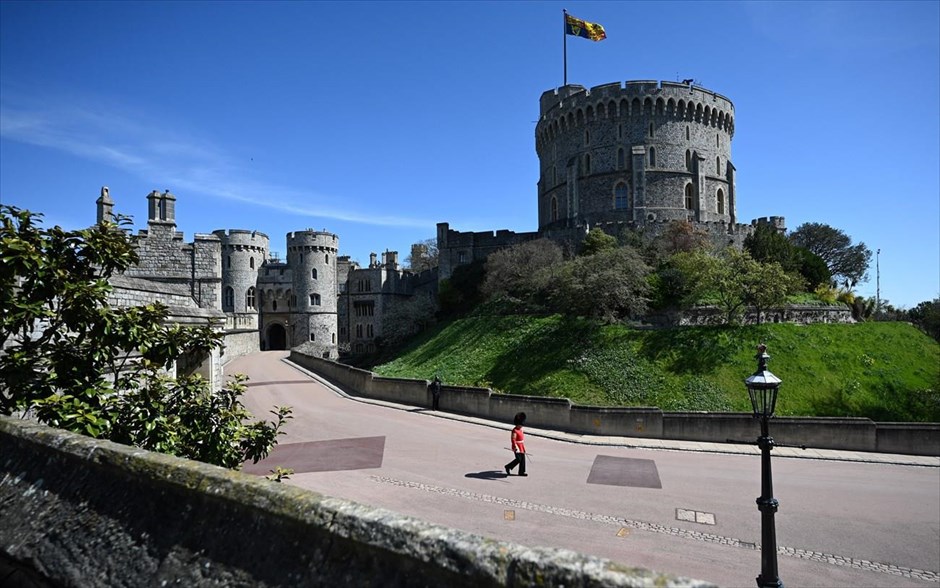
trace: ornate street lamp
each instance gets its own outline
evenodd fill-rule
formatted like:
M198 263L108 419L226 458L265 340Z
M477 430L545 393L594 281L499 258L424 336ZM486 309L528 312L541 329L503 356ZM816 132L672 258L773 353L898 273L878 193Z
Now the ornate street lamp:
M756 579L758 588L783 588L783 582L778 578L777 549L774 517L779 503L773 496L773 489L770 452L775 444L768 431L768 420L774 416L778 391L781 381L767 369L766 362L770 357L766 352L766 346L762 343L757 348L758 352L755 357L758 361L757 371L745 380L755 417L761 420L761 434L756 443L761 449L761 496L756 500L761 516L761 573Z

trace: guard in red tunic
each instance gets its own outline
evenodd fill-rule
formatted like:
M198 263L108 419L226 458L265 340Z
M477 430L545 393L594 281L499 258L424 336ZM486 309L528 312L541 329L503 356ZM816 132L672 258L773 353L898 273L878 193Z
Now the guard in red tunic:
M519 476L527 476L526 470L525 457L526 452L525 448L524 439L523 426L527 417L523 411L515 415L514 420L514 427L511 433L511 442L512 450L515 455L515 459L504 467L507 475L511 475L512 469L519 465Z

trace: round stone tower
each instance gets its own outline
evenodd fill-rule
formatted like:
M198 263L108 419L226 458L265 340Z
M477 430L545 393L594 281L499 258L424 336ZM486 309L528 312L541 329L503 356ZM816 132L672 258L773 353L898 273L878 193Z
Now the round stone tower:
M339 244L337 234L309 230L287 233L287 263L291 270L293 297L291 304L291 339L293 347L305 341L305 347L310 348L323 357L337 358L337 290L336 267Z
M730 99L691 84L649 81L629 81L590 88L570 84L541 94L540 117L536 127L536 149L541 166L538 187L538 214L540 231L617 221L635 227L679 219L724 226L730 233L736 222L734 167L731 162L731 142L734 131L734 107Z
M232 229L212 231L221 240L222 265L222 310L227 313L254 315L255 328L257 326L257 315L262 303L257 287L258 272L267 259L269 248L269 237L262 233L254 231Z

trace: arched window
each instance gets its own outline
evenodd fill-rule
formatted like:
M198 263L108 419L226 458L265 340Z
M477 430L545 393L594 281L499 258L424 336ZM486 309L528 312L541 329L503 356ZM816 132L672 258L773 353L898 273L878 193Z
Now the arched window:
M623 169L625 165L625 156L623 148L619 148L617 155L617 169Z
M246 310L254 310L255 308L256 298L255 287L250 287L246 293Z
M252 269L256 268L255 267L254 258L252 257L250 257L249 263L249 267Z
M629 194L628 187L626 183L621 182L616 185L614 193L614 201L615 209L623 210L628 208L628 202Z
M718 214L724 214L724 197L723 190L719 189L717 192L717 210Z
M309 294L310 305L319 306L321 305L321 299L319 294Z
M591 172L591 159L590 154L585 154L584 161L584 168L585 174L590 174Z
M557 199L553 196L551 200L550 213L550 221L558 221L558 212Z
M311 271L311 278L315 280L318 279L318 273L316 268L313 268Z
M686 150L685 157L687 171L692 171L691 154L690 150Z
M329 254L326 254L325 257L325 263L327 264L331 263L330 262Z
M234 311L234 290L231 286L227 286L224 291L223 300L223 310Z
M685 190L685 208L692 211L693 205L693 188L692 184L687 184Z
M654 167L656 166L656 162L655 149L654 147L650 147L649 152L649 163L650 167Z

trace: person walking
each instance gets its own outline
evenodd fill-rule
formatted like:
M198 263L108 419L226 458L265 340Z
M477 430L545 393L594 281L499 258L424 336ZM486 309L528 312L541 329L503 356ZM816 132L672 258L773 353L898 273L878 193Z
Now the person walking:
M439 376L435 375L435 376L429 387L432 397L432 410L439 411L439 402L441 390L441 381Z
M516 459L504 466L507 476L511 475L511 472L518 464L519 468L519 476L527 476L526 469L526 452L524 440L523 426L527 417L524 412L518 412L514 418L514 427L511 433L511 447Z

